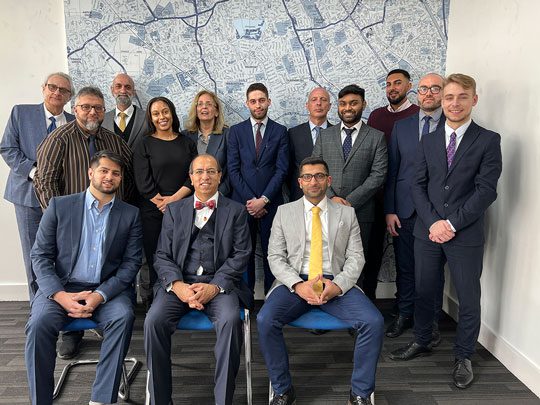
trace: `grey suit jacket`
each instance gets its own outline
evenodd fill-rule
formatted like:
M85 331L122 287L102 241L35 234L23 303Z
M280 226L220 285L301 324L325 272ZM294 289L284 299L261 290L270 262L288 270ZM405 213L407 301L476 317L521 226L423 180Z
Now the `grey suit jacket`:
M133 152L137 143L146 135L150 132L150 128L146 119L145 110L139 107L135 106L135 110L134 121L130 136L128 140L128 145ZM113 109L105 114L104 120L102 124L102 127L106 128L114 133L114 121L116 109Z
M304 199L300 198L299 200L279 206L273 222L268 250L268 261L272 272L276 279L268 294L276 287L283 284L291 289L294 284L304 281L299 276L301 270L306 238L305 232ZM365 262L359 226L355 214L354 209L328 200L328 247L332 271L334 275L333 282L339 286L344 294L355 286Z
M327 191L328 198L336 196L346 199L354 208L359 222L372 222L374 218L375 203L373 198L375 194L381 187L386 179L388 162L387 148L383 133L363 123L346 162L344 158L341 140L341 123L321 131L313 150L312 156L322 158L327 162L332 180L332 184Z

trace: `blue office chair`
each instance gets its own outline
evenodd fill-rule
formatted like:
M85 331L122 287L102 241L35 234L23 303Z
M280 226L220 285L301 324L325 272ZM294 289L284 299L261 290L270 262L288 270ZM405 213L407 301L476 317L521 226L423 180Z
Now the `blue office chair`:
M131 381L141 366L141 362L132 356L131 358L125 358L123 368L120 387L118 394L121 399L127 401L129 398ZM75 360L67 364L63 369L59 379L55 386L53 393L53 399L58 397L63 386L66 378L71 368L79 365L92 364L99 364L99 359L89 359L87 360L81 359L79 360ZM80 318L72 321L65 326L62 331L66 332L90 330L98 327L97 323L89 319L84 319ZM133 363L129 373L126 368L126 362Z
M243 323L245 360L246 378L246 384L247 404L252 405L252 392L251 369L252 346L251 345L250 318L248 309L240 308L239 315ZM195 309L191 310L181 318L177 326L176 330L203 331L210 331L214 330L212 322L204 312ZM146 397L145 405L150 405L150 396L148 387L150 374L148 370L147 374Z
M325 330L340 330L349 329L350 325L343 321L319 309L314 307L287 325L299 328ZM272 400L273 396L273 390L270 381L269 383L269 404ZM375 404L374 393L371 393L371 401L373 405Z

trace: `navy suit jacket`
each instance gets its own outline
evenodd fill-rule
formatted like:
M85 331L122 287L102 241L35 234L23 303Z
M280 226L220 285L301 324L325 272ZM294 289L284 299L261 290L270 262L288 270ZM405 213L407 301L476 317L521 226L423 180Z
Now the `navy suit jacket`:
M481 246L484 242L484 213L497 197L496 186L502 170L502 160L499 134L481 127L472 121L460 142L451 167L447 168L445 129L441 128L429 135L422 137L418 153L415 173L411 191L418 217L415 225L414 236L429 241L429 227L438 220L449 220L456 230L455 237L448 242L459 246Z
M227 150L227 160L230 182L232 189L232 199L243 204L253 198L259 198L264 195L271 201L267 209L277 209L277 206L283 203L282 186L286 179L289 165L289 145L286 127L269 119L264 134L259 158L256 157L254 137L250 119L230 127L229 142Z
M206 153L214 156L219 163L222 169L222 174L221 181L219 188L220 193L228 197L231 193L231 188L229 183L227 167L227 149L229 128L223 128L222 134L212 134L208 143ZM198 132L190 132L184 129L181 133L191 139L197 144L198 140Z
M43 103L30 105L14 105L0 145L0 152L10 169L5 191L4 198L12 203L29 207L41 207L36 197L32 181L28 177L31 170L36 164L36 151L38 146L47 136L46 118ZM67 122L73 121L75 117L71 114L64 112Z
M247 267L251 251L251 240L248 222L248 215L244 206L221 195L220 194L215 212L214 255L215 273L209 283L222 287L226 294L233 290L237 293L241 301L247 308L251 308L253 304L253 295L243 281L243 274ZM169 284L175 281L184 279L183 271L190 243L192 229L194 221L194 197L190 196L167 206L163 220L162 228L155 255L154 266L161 284L165 290Z
M395 214L402 218L410 218L415 212L414 205L411 194L411 184L413 180L415 171L415 160L420 141L419 138L419 115L418 113L398 121L395 123L390 137L388 175L384 195L384 214ZM444 128L445 120L444 115L441 115L436 129Z
M48 297L59 291L63 290L77 261L82 228L85 205L85 192L65 196L53 197L43 215L31 253L32 264L38 286L36 296L41 293ZM104 245L100 284L96 289L104 293L109 300L126 290L133 289L133 284L137 273L142 263L142 229L139 218L139 210L115 197L114 203L110 211Z

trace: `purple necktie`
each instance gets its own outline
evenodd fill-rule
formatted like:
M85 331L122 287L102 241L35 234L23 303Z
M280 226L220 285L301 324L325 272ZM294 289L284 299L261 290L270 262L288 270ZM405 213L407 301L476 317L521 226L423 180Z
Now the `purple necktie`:
M256 155L257 159L259 158L260 148L262 143L262 139L261 128L263 124L261 123L257 123L256 138L255 143Z
M448 145L447 148L447 159L448 167L449 169L451 165L455 156L456 150L456 134L454 131L450 136L450 140Z

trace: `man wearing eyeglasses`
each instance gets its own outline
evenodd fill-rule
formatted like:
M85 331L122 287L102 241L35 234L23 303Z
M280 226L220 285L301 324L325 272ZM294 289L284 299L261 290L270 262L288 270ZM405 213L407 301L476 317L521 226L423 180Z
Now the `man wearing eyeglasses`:
M36 151L38 146L48 134L57 128L73 120L74 116L64 111L64 107L74 93L71 77L63 72L56 72L47 76L42 86L44 100L42 104L14 105L0 145L0 153L10 169L9 176L6 183L4 198L14 204L28 284L30 302L34 297L37 287L31 265L30 254L42 215L42 211L34 190L34 177L36 169Z
M316 157L308 157L301 162L298 182L304 196L296 201L279 206L272 226L268 255L270 267L276 279L257 317L260 347L266 364L274 393L271 405L291 405L295 403L296 397L288 367L288 358L282 330L283 326L294 320L314 307L330 314L349 324L357 336L354 349L352 377L348 405L371 405L370 397L375 387L375 374L383 337L383 317L370 300L356 285L357 280L364 264L364 259L359 226L354 208L333 201L326 195L333 182L326 161Z
M443 81L443 77L431 72L420 79L417 91L418 102L420 109L419 113L396 122L390 138L389 151L389 167L384 198L384 210L386 218L387 230L393 238L393 242L396 260L396 272L397 302L398 314L386 331L386 336L393 338L397 337L413 325L415 283L414 238L413 232L417 216L411 194L411 185L413 181L418 146L421 138L444 126L445 120L441 105ZM444 284L444 273L441 272L436 295L435 320L433 327L433 337L431 345L436 347L440 342L440 335L438 327L438 319L442 304L442 296Z
M123 200L129 202L134 188L132 165L132 154L127 144L116 134L101 127L105 111L104 96L98 88L89 86L81 89L76 96L74 110L75 120L55 130L37 147L37 168L34 180L37 197L42 208L46 209L52 197L72 194L81 192L87 189L89 185L89 180L87 172L91 157L101 150L107 150L119 154L124 162L124 173L121 185L116 195ZM68 359L73 357L77 354L83 333L64 333L58 351L58 356L63 359Z
M248 222L248 214L243 205L225 197L218 192L222 172L218 162L212 155L203 154L196 157L190 165L190 178L194 188L194 195L171 204L165 212L154 264L158 277L158 281L154 299L146 318L144 326L145 346L149 373L148 386L151 404L172 404L171 338L180 319L191 310L203 311L213 322L216 333L215 355L216 361L214 396L215 401L199 401L206 403L212 402L218 405L232 405L235 386L235 380L239 367L242 342L242 327L239 315L239 302L249 308L253 303L253 295L241 277L247 267L251 251L251 240Z

